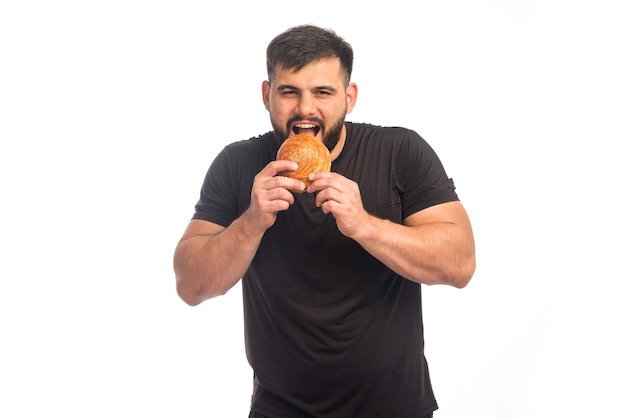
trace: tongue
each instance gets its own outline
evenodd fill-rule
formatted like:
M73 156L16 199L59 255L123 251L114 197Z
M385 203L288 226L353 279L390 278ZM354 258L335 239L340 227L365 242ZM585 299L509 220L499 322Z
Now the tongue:
M316 131L314 128L301 128L297 130L297 133L302 134L307 134L315 137Z

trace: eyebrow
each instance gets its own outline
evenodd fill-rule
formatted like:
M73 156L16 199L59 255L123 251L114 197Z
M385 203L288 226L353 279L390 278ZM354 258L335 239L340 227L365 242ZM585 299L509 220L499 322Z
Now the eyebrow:
M301 89L289 84L281 84L283 85L279 85L275 88L279 91L288 90L293 90L300 91ZM334 87L329 85L327 86L317 86L312 89L315 91L325 90L335 92L338 90Z
M294 86L286 84L281 84L283 85L279 85L275 88L279 91L286 90L300 90Z

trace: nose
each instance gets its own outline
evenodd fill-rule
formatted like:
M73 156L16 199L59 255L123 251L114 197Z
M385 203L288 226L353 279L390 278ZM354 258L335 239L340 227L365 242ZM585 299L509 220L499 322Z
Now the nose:
M300 97L298 105L298 110L302 116L310 116L315 114L316 109L314 97L311 93L305 92Z

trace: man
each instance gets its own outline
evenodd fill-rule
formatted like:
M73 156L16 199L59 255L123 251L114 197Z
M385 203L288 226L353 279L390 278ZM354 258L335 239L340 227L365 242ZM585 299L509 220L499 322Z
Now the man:
M470 221L434 150L415 132L402 128L391 128L346 122L344 117L354 109L358 87L351 80L353 53L351 46L330 30L308 25L294 27L277 36L267 47L268 80L262 83L262 94L274 131L226 146L209 167L194 214L176 249L174 259L178 295L192 306L224 293L242 279L247 357L255 374L250 417L359 417L428 417L437 409L424 352L420 285L446 284L462 289L470 281L475 269L474 241ZM277 175L280 171L297 169L296 162L274 159L283 140L298 133L311 133L330 149L332 161L331 172L312 173L307 191L301 181Z

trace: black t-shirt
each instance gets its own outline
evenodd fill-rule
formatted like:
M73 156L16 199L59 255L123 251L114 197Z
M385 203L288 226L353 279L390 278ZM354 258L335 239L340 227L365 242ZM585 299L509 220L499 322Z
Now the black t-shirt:
M340 234L332 215L326 215L314 204L314 194L295 194L295 202L288 210L278 213L275 224L266 231L255 256L242 281L247 356L256 377L251 407L259 413L274 417L330 417L334 418L377 417L420 417L438 408L430 383L424 349L420 285L399 276L370 255L358 243ZM409 215L433 205L458 200L452 179L448 178L435 152L419 135L411 130L347 122L346 144L330 169L358 183L365 209L373 215L399 223ZM270 132L259 137L230 144L214 160L206 176L194 217L227 226L248 208L253 177L276 156L279 146L274 134Z

